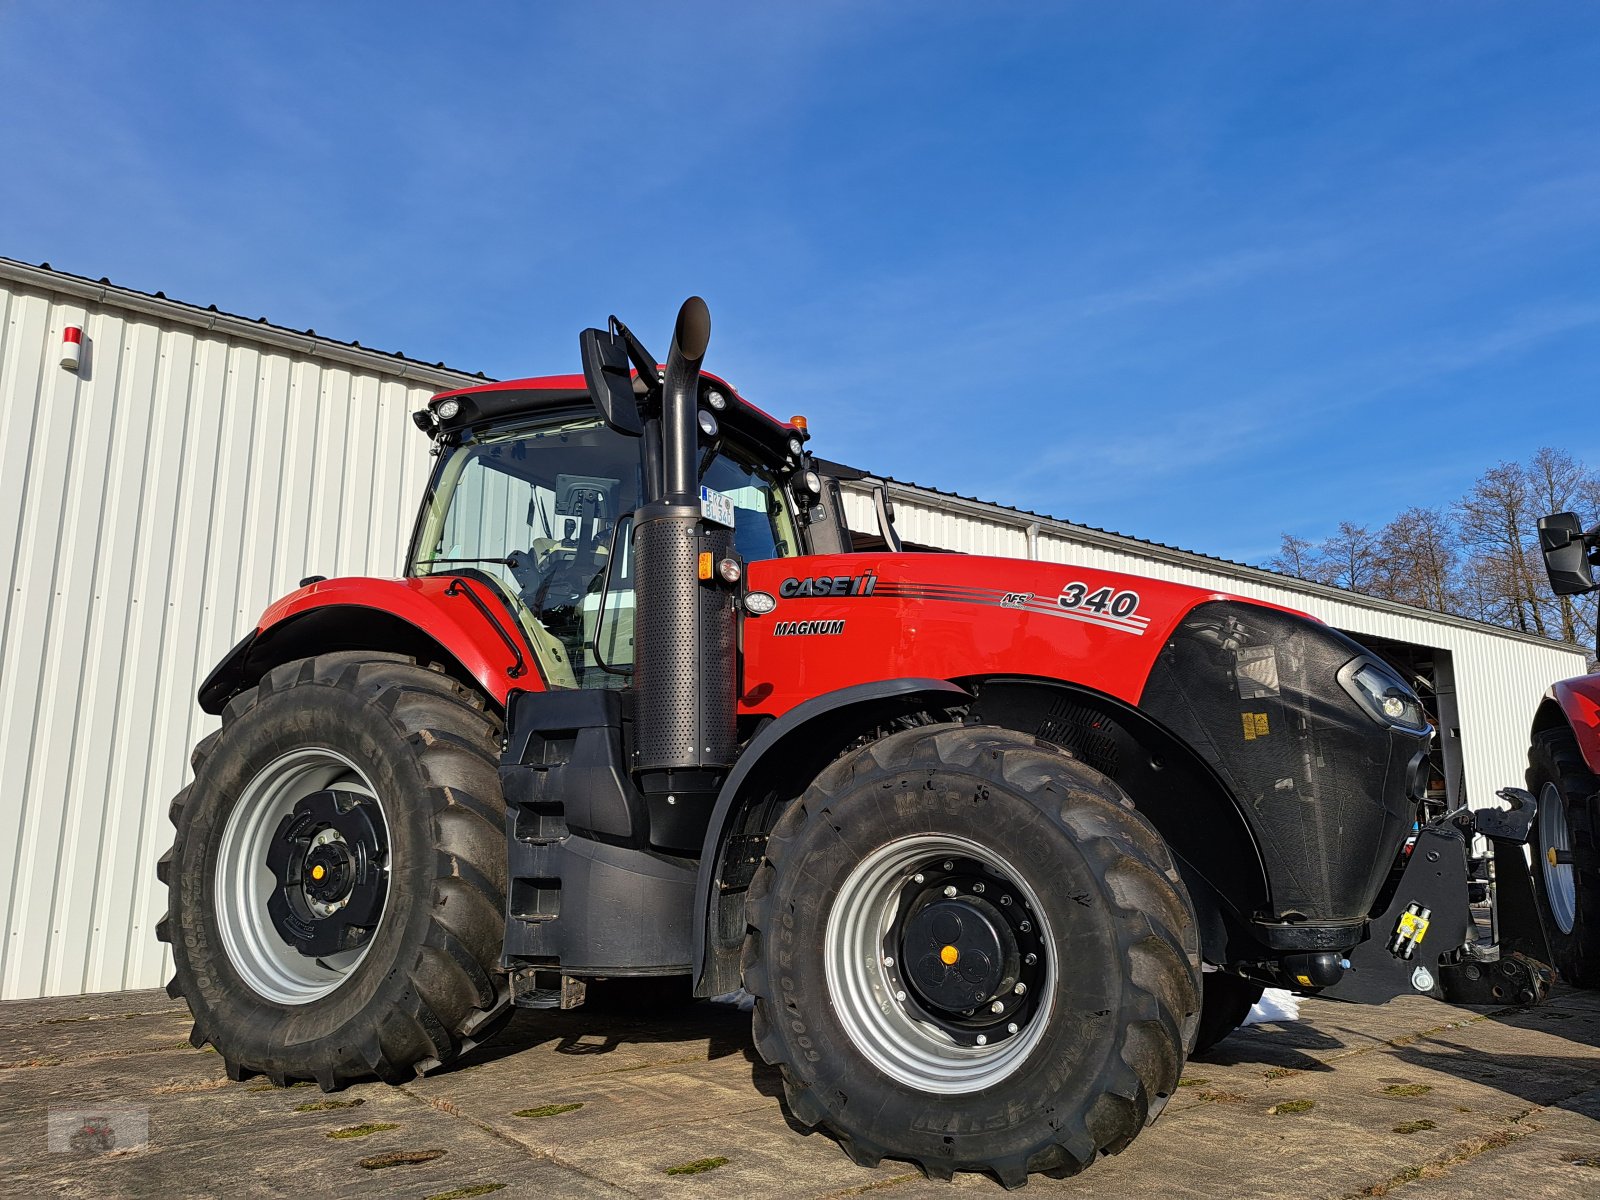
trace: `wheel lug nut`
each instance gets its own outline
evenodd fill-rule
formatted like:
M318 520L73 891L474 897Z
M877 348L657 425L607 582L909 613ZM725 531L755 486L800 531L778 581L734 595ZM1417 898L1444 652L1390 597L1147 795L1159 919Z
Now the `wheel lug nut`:
M994 1013L999 1013L1003 1011L1004 1007L1003 1002L997 1000L990 1004L990 1011Z
M985 886L982 882L978 882L973 885L973 893L982 894L985 890Z
M1030 966L1036 964L1037 960L1037 955L1033 953L1030 953L1025 956L1024 960L1025 964Z
M1025 983L1019 981L1015 985L1013 989L1014 994L1021 995L1025 993L1027 989Z
M946 885L943 890L943 894L947 897L954 897L957 893L957 889L952 885Z
M1000 898L1000 904L1003 906L1009 906L1012 902L1010 895L1002 895Z
M903 1002L907 999L907 993L903 990L897 990L895 995L896 1000Z
M1023 919L1019 927L1022 932L1029 932L1031 929L1031 922Z
M883 960L884 967L893 967L895 961L892 956L885 956Z
M953 869L953 862L947 859L943 864L943 870L949 871Z
M1017 1023L1012 1022L1007 1024L1007 1031L1009 1034L1013 1034L1017 1033L1019 1027Z
M983 1046L987 1044L987 1037L981 1034L976 1037L975 1041L978 1046Z
M919 885L925 881L925 875L919 872L913 876L913 881Z

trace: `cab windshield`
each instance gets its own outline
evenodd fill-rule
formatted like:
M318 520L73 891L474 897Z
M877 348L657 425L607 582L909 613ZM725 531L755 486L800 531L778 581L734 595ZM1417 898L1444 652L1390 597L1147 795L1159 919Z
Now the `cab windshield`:
M617 528L641 503L640 441L612 431L597 419L585 418L491 433L447 451L421 522L410 575L458 574L492 584L521 622L552 687L623 687L633 660L634 602L630 523L618 537ZM736 551L748 561L793 555L800 551L781 485L734 447L726 446L709 462L701 481L734 502Z

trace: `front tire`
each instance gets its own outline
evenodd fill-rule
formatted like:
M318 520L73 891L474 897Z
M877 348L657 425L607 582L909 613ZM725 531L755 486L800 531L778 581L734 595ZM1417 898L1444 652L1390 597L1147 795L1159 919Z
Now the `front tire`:
M1588 770L1572 732L1563 726L1536 734L1529 752L1528 787L1538 801L1533 870L1536 897L1548 933L1555 966L1564 979L1579 987L1600 989L1600 781ZM1559 858L1571 855L1574 861L1561 863Z
M767 857L750 888L744 986L755 996L754 1036L763 1058L781 1068L790 1111L806 1126L828 1126L856 1162L873 1166L883 1157L908 1159L934 1178L976 1170L1018 1187L1033 1170L1063 1177L1124 1146L1158 1113L1175 1087L1197 1027L1201 992L1198 938L1191 906L1163 842L1113 783L1050 745L1005 729L953 726L924 727L892 735L835 761L787 811L768 840Z
M176 970L168 994L185 997L194 1016L193 1045L214 1044L234 1080L261 1073L280 1085L295 1079L316 1080L326 1091L372 1075L391 1083L449 1061L493 1033L509 1014L509 990L499 965L506 886L505 808L496 770L501 727L476 693L406 657L343 651L281 665L228 704L221 729L196 747L194 780L172 803L176 840L157 870L169 893L169 911L157 934L172 945Z

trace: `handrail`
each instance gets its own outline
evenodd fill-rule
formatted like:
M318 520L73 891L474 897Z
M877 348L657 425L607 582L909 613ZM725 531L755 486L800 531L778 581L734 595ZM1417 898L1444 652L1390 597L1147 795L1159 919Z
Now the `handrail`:
M527 671L526 662L521 649L483 600L460 577L454 577L445 590L445 595L453 596L462 595L469 599L485 619L495 630L514 657L514 664L505 672L511 679L520 678Z

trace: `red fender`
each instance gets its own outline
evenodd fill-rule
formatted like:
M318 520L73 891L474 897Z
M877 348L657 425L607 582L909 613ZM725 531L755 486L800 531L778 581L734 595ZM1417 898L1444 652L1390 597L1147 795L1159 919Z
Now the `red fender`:
M1600 673L1555 682L1546 696L1558 706L1572 729L1584 760L1591 772L1600 775Z
M512 614L486 584L461 577L439 575L395 580L363 577L334 578L310 584L275 601L264 611L254 633L236 648L201 689L202 704L221 696L229 674L242 672L247 659L259 660L267 642L290 635L295 622L311 613L333 614L343 608L355 621L393 618L408 624L447 650L478 683L486 696L503 708L512 690L539 691L546 688L534 650Z

